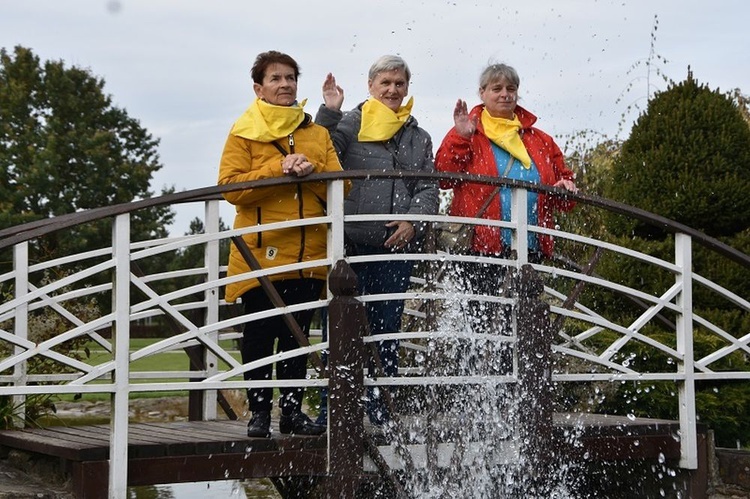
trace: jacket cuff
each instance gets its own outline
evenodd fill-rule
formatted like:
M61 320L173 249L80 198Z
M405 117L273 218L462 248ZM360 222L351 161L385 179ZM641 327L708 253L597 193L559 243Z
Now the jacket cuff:
M337 125L343 116L343 112L339 110L333 110L328 108L323 104L321 104L316 114L314 121L318 124L323 126L327 128L333 126Z

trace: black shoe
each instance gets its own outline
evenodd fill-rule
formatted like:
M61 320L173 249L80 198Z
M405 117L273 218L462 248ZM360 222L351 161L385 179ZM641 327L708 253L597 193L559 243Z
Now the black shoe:
M283 415L282 414L279 425L279 429L282 434L311 435L320 435L326 432L327 427L324 425L318 424L312 421L308 416L301 412L297 412L287 416Z
M247 432L248 437L263 438L267 438L271 436L271 416L270 411L256 411L249 422Z

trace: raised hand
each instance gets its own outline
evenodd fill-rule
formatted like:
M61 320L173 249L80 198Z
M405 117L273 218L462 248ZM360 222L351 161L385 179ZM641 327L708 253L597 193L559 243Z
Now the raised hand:
M467 105L465 101L459 99L456 104L453 114L456 132L460 135L466 138L470 138L476 129L477 122L476 118L470 118Z
M335 77L329 72L324 82L322 89L324 103L326 107L333 110L340 111L344 100L344 92L342 88L336 84Z

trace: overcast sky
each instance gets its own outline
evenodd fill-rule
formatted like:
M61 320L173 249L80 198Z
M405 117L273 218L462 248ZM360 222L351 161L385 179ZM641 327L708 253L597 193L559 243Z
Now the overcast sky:
M11 52L15 44L31 48L42 60L53 59L89 69L106 82L105 88L115 103L162 141L159 148L163 169L154 176L153 190L159 192L164 185L187 190L216 184L218 161L230 126L253 99L249 70L257 53L271 49L287 52L302 66L298 98L309 98L305 109L313 115L321 102L321 85L327 72L333 72L346 93L345 110L367 98L366 74L370 64L382 54L397 53L406 59L413 73L410 93L415 99L413 114L432 136L436 148L452 124L452 109L457 97L477 104L478 75L488 62L505 62L515 67L521 76L520 103L539 117L538 126L557 138L562 147L567 136L586 128L614 138L622 116L632 104L644 107L648 93L667 89L659 73L676 82L685 79L689 65L695 78L713 89L750 91L750 3L746 0L542 0L509 2L497 0L446 1L410 0L317 0L280 2L247 0L0 0L0 46ZM203 212L196 207L179 209L173 234L186 232L189 220ZM658 23L654 49L663 60L653 59L650 73L647 68L655 17ZM626 138L636 113L631 113L619 138ZM234 211L227 205L221 211L226 223L231 223Z

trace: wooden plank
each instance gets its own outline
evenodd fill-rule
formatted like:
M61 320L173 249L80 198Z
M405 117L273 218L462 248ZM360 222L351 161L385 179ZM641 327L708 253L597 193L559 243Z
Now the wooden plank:
M33 432L21 430L6 430L0 432L0 445L8 447L41 454L64 458L75 461L81 461L87 458L91 460L107 459L107 454L98 450L92 450L90 445L79 441L62 441L59 439L53 441L43 435Z
M580 446L575 449L571 449L570 456L579 458L587 454L587 459L598 460L620 460L650 458L656 459L661 456L665 459L680 459L680 444L670 435L639 435L633 436L587 437L579 439Z
M168 457L145 460L134 459L129 462L128 483L133 486L166 483L172 483L283 476L320 476L326 473L327 466L323 450L318 454L292 451L262 452L247 454L225 454L213 455L210 460L203 456Z
M166 455L164 447L161 443L155 441L132 433L132 429L129 427L128 442L128 451L130 456L143 458L148 457L156 457ZM111 431L108 425L92 425L94 426L76 427L70 427L66 428L58 427L56 431L67 432L73 434L85 432L85 436L89 438L92 447L96 446L102 448L106 456L109 456L110 435Z
M210 425L212 423L200 421L198 422L183 422L171 424L167 427L162 424L156 423L151 426L151 431L157 433L161 431L168 431L173 435L180 436L191 441L195 448L193 454L220 454L226 452L226 447L231 444L231 447L236 447L244 450L243 441L248 438L236 439L237 435L227 434L226 432L206 431L206 424ZM171 449L170 455L176 455L175 449Z

